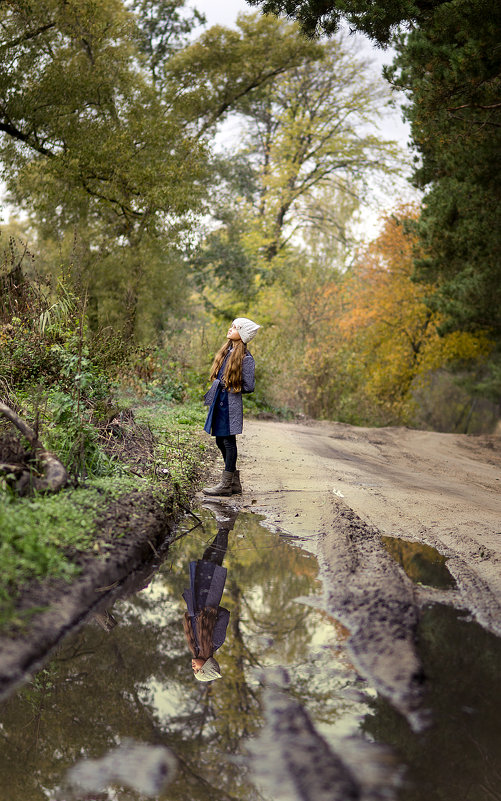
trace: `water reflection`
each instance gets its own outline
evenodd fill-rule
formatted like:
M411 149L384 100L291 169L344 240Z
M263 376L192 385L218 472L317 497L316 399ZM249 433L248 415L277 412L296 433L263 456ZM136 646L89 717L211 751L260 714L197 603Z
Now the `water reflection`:
M419 627L419 653L427 675L427 706L432 710L434 725L418 735L412 732L403 718L367 688L348 662L343 645L348 632L323 612L315 558L261 527L258 516L244 513L231 517L228 509L213 507L199 511L202 525L188 533L189 524L165 556L165 562L146 565L130 579L125 590L132 595L118 600L65 641L49 664L23 689L0 706L0 801L70 801L59 789L69 768L83 758L101 760L128 741L162 747L176 759L177 773L172 785L154 797L159 801L260 801L278 798L277 781L286 800L311 798L319 801L321 789L330 801L355 797L373 800L394 797L384 765L388 753L350 736L363 730L378 743L390 745L407 768L406 781L399 793L400 801L487 801L500 797L501 641L446 607L435 606L424 611ZM227 572L219 605L229 612L226 637L217 654L223 680L201 683L194 681L182 621L187 605L183 599L190 564L215 554ZM137 801L145 797L133 789L113 789L98 795L104 801ZM286 667L287 686L273 685L266 677ZM336 785L346 795L334 795Z
M167 747L177 757L178 771L175 781L158 799L224 801L229 798L250 801L263 798L251 782L246 764L241 759L246 738L253 736L262 725L260 670L273 665L288 666L292 691L325 735L332 731L354 731L366 708L358 699L348 698L345 690L355 682L340 648L345 632L313 604L319 589L316 560L262 528L256 515L239 514L230 533L223 563L228 570L222 603L230 614L225 643L218 654L223 680L203 684L193 680L182 622L186 606L182 596L187 584L188 564L199 559L223 527L210 510L200 510L203 525L175 543L154 576L149 565L130 582L144 589L106 609L117 623L109 632L95 619L65 641L54 658L27 686L0 707L0 787L9 789L0 801L39 801L57 798L57 790L68 768L83 757L98 759L126 739ZM110 791L104 798L131 799L141 798L133 790ZM298 596L313 603L296 603Z
M441 589L447 589L456 587L456 582L446 566L446 557L441 554L434 548L425 544L394 537L383 536L382 540L384 545L393 558L401 565L407 574L414 582Z
M213 655L224 642L230 615L230 611L220 605L228 571L222 565L228 546L228 536L233 527L237 517L237 512L233 512L220 520L220 526L214 539L206 548L201 559L189 563L190 586L184 590L183 595L187 608L183 620L184 633L193 658L191 664L196 679L203 682L213 681L222 678L220 665Z
M423 611L418 630L418 650L427 677L425 702L433 711L433 725L425 732L414 736L405 720L379 699L373 701L374 714L366 718L363 728L378 740L393 746L407 769L399 798L403 801L494 801L501 798L501 641L455 610L443 605L434 605Z

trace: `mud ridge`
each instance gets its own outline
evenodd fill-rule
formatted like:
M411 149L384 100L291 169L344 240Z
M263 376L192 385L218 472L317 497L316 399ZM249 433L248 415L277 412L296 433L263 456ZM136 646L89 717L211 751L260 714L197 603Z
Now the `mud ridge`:
M276 801L389 801L394 799L398 778L397 766L389 750L380 745L357 736L339 738L334 748L322 737L306 711L289 693L288 673L281 669L271 669L262 676L264 687L263 700L265 715L265 724L256 738L248 742L247 749L252 765L259 781Z
M347 649L356 667L390 703L404 715L415 730L421 729L426 723L426 715L422 712L424 674L415 649L415 638L419 617L419 605L415 595L414 585L388 553L383 544L380 532L363 521L351 510L339 501L333 525L337 532L337 539L322 537L319 546L319 562L325 590L327 611L349 629L350 636L347 642Z

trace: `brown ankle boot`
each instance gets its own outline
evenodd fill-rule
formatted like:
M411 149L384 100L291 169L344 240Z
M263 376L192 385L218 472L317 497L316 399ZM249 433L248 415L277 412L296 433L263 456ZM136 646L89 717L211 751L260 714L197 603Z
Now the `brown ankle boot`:
M230 496L232 493L232 484L234 473L226 471L223 471L221 479L219 483L213 487L203 488L203 493L207 495L214 496Z
M233 473L233 477L231 487L232 494L242 494L242 484L241 486L239 471L237 470Z

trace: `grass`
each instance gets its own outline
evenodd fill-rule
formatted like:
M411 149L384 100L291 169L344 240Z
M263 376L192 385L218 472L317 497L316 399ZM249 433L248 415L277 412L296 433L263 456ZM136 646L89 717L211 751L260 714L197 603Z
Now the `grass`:
M0 493L0 563L2 567L0 574L0 625L12 621L16 599L22 586L32 579L59 578L70 580L79 572L75 559L78 553L91 549L94 541L96 521L111 500L137 487L139 483L128 478L90 480L85 486L64 490L54 495L40 495L29 498L14 498L6 492Z
M148 424L156 438L155 458L158 466L157 470L164 470L176 486L177 490L185 500L189 496L194 479L206 461L209 449L209 439L203 433L206 411L201 402L191 400L181 405L174 405L164 402L141 406L135 409L136 421Z

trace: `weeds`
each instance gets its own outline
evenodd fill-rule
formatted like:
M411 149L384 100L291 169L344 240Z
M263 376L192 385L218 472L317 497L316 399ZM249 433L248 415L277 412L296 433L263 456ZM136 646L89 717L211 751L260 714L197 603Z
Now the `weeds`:
M153 405L143 405L136 410L136 418L147 424L153 432L156 441L155 454L155 470L157 478L169 478L182 498L186 499L192 487L194 479L200 472L208 456L208 442L202 434L205 417L205 411L200 401L196 402L191 401L179 406L157 403Z

